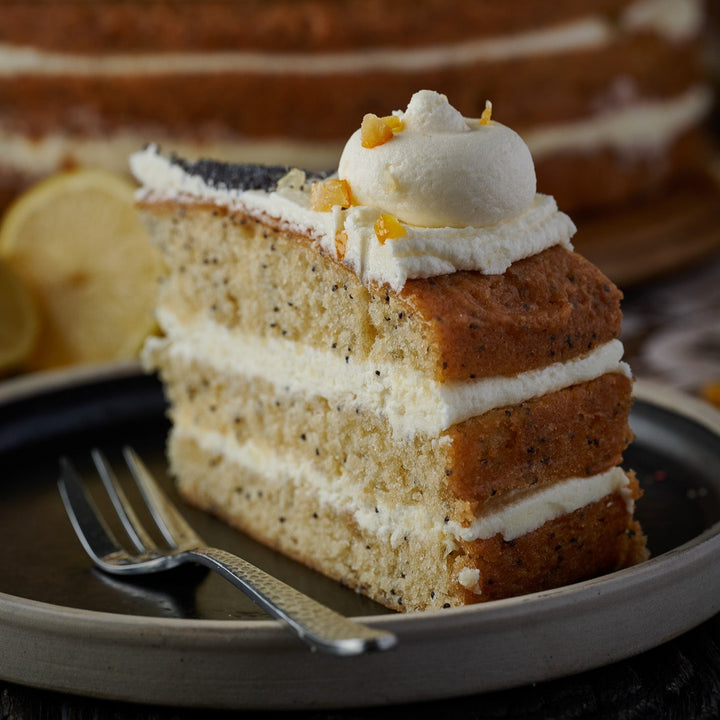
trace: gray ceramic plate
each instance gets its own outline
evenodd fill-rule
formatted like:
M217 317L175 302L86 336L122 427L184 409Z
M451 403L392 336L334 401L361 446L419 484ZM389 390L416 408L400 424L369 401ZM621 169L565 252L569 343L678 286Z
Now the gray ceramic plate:
M391 651L351 659L314 654L217 576L191 571L148 582L118 582L93 570L74 536L60 503L55 484L58 455L67 454L89 475L88 451L97 444L115 459L120 445L131 442L166 483L163 447L167 428L160 385L131 364L23 378L0 384L0 677L17 683L103 698L179 706L268 709L367 706L460 696L552 679L618 661L662 643L714 616L720 605L720 415L704 404L666 388L639 382L632 421L637 437L625 463L637 471L646 493L638 508L655 557L643 565L558 590L465 608L415 615L397 615L256 544L201 513L186 511L191 522L212 544L223 545L339 610L396 632L400 644Z

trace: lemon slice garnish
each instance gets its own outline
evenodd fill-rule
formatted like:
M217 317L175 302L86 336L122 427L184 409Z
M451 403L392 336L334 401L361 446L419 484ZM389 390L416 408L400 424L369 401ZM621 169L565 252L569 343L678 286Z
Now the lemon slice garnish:
M154 305L158 278L162 271L162 261L158 250L153 246L134 206L134 186L130 180L105 170L80 169L56 175L39 183L20 196L8 210L0 227L0 256L16 273L32 293L40 316L41 330L33 351L25 364L28 369L38 369L135 357L145 338L155 330Z
M33 300L29 291L7 263L0 261L0 376L18 368L31 353L38 337L39 317Z

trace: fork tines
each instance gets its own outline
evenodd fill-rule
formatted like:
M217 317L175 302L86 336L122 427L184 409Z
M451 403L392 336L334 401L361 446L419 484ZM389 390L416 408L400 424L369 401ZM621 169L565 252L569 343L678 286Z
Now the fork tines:
M123 564L131 559L105 520L74 467L67 458L61 458L61 475L58 483L63 501L74 528L86 551L98 565L104 567L111 562L116 572L118 563ZM200 543L200 540L161 489L135 451L125 446L123 453L126 463L158 530L171 549ZM135 553L145 559L160 553L160 549L150 533L144 527L105 456L99 449L92 449L91 456L108 496Z

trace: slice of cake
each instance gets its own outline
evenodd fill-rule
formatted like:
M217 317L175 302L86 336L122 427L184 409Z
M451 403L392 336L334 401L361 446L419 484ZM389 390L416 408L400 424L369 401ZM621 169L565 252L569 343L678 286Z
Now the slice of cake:
M169 269L158 294L157 316L165 336L151 340L144 351L148 368L160 371L170 405L169 461L183 496L259 540L393 609L406 611L462 605L561 586L635 563L646 556L645 539L632 513L639 485L618 466L630 438L631 374L622 360L620 293L601 272L571 249L574 225L549 196L537 195L531 152L516 133L492 119L489 104L480 119L466 119L439 94L421 90L405 110L384 118L368 115L345 147L337 174L322 178L294 169L183 161L150 147L132 157L133 172L141 183L138 205Z

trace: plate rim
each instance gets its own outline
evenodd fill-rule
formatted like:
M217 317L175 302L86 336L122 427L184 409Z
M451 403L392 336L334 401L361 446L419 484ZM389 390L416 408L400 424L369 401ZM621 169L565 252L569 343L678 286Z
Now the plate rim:
M53 639L45 647L59 653L65 641L72 640L81 627L83 637L76 640L79 648L100 647L106 660L116 662L139 646L168 667L177 667L178 658L207 658L221 642L223 659L228 651L246 672L255 664L268 670L272 665L254 662L256 655L269 656L297 669L310 663L326 677L322 683L270 683L275 692L246 683L228 687L229 674L214 681L203 674L196 680L203 685L198 695L153 683L140 692L128 682L103 680L81 659L64 672L57 662L43 665L44 677L28 665L40 659L34 651L15 662L0 658L0 675L11 681L56 690L129 701L207 707L211 694L217 703L211 707L276 709L304 707L356 707L448 697L495 690L552 679L620 660L655 646L703 622L720 610L720 568L705 574L708 590L696 603L692 619L675 618L642 642L637 635L604 650L592 659L558 658L544 669L532 662L511 680L493 676L475 682L431 683L421 690L401 682L370 697L362 694L368 683L381 677L398 679L391 659L406 667L424 646L441 647L451 640L471 655L474 651L463 639L469 631L497 635L500 625L512 632L515 624L527 623L528 607L548 628L524 628L530 635L568 624L560 617L570 603L579 613L576 623L588 615L588 607L607 606L618 595L640 598L671 577L681 582L720 551L720 520L688 541L637 566L564 587L483 604L424 613L355 616L363 622L396 632L401 640L396 650L357 658L333 658L310 653L275 620L225 620L164 618L121 614L62 606L0 592L0 636L10 647L41 642L44 635ZM138 362L123 362L41 373L0 382L0 404L89 382L109 382L143 372ZM720 412L705 402L658 382L636 379L634 394L637 399L691 419L720 437ZM349 668L356 680L361 677L360 692L343 692L342 697L327 679L341 681ZM421 678L429 673L431 662L415 661ZM653 599L674 606L680 597ZM90 672L84 680L71 670ZM113 654L109 646L120 642Z

